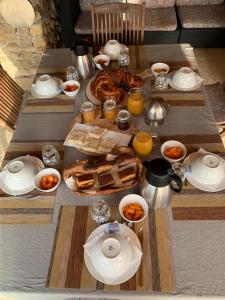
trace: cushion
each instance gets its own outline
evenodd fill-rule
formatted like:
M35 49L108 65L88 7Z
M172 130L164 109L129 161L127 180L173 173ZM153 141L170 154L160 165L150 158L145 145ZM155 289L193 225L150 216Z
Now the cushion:
M176 16L175 9L174 7L171 7L167 8L145 9L145 25L144 30L147 31L172 31L176 30L177 26L177 21ZM92 34L92 29L91 12L89 11L82 11L84 12L80 12L78 19L75 25L75 32L78 34Z
M176 30L177 26L177 21L175 9L174 7L170 7L168 8L164 8L146 9L145 12L145 31L172 31Z
M181 24L183 28L225 28L225 4L221 4L223 5L207 6L182 6L178 7L178 13Z
M145 2L145 7L148 8L154 8L167 7L171 7L175 5L175 0L134 0L127 0L127 3L143 4L141 3ZM91 3L98 4L108 3L112 3L119 2L126 3L126 0L94 0L96 1L90 0L79 0L81 12L82 11L89 11ZM218 1L220 0L216 0Z
M176 0L176 5L178 6L182 6L199 5L210 5L221 4L225 1L221 0Z

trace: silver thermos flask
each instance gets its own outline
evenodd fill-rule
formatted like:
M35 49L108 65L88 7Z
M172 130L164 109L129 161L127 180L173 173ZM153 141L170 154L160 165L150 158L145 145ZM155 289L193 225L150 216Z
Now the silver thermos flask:
M74 64L76 67L78 72L81 79L85 79L89 77L93 76L93 75L95 71L95 66L91 53L89 53L89 50L87 46L83 45L78 45L73 48L74 54L73 61L74 59Z

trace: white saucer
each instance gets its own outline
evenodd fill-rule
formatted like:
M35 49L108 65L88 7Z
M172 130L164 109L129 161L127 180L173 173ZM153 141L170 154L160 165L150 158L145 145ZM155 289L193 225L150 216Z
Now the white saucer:
M22 156L15 159L14 159L4 166L2 170L3 171L7 168L8 164L14 161L18 161L18 160L22 161L27 160L31 162L35 165L36 169L35 173L37 174L40 171L45 168L44 165L44 163L38 158L33 156L27 155L26 156ZM31 191L35 188L35 185L33 181L33 184L31 186L18 190L13 190L8 188L5 184L0 175L0 187L3 191L4 193L15 196L25 194Z
M175 85L174 84L172 81L172 76L174 72L172 72L168 74L168 82L171 87L177 90L184 91L192 91L199 88L202 84L203 80L198 74L194 72L195 73L197 82L195 86L191 88L185 88L179 87Z
M125 273L121 275L119 273L118 277L118 281L116 278L111 281L108 280L103 278L101 274L96 270L89 256L86 252L84 247L84 258L86 266L88 270L94 278L101 282L105 284L114 284L112 285L120 284L130 279L137 271L140 265L141 261L141 255L140 257L135 264L132 265L132 268L128 268L128 269ZM119 224L121 232L124 232L128 239L130 239L135 246L139 249L141 250L141 247L140 242L136 234L128 227L122 224ZM94 238L95 238L100 235L107 229L108 224L103 224L95 229L90 235L87 240L87 242Z
M31 91L32 96L33 96L40 99L48 99L56 96L61 93L61 86L63 83L63 82L60 78L54 77L53 77L58 83L58 88L56 92L52 94L46 95L48 96L44 95L43 95L36 93L35 88L35 84L32 84Z
M185 178L194 186L200 190L202 190L208 192L218 192L225 189L225 177L222 179L220 183L216 184L208 184L206 185L192 177L190 173L189 172L185 172ZM195 153L192 153L186 157L183 163L185 165L190 165L191 161L198 155L198 152L193 152ZM221 157L220 159L222 159Z

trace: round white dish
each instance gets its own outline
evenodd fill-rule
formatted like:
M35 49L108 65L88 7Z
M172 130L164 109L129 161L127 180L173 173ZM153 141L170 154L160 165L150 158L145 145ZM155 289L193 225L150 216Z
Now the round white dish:
M151 71L154 76L157 77L159 73L154 70L156 69L165 69L166 71L166 73L168 73L170 69L169 65L165 64L166 63L162 63L158 62L160 63L155 63L152 65L151 66Z
M197 81L196 85L191 88L185 88L179 87L175 85L174 84L172 81L172 77L173 73L174 72L168 74L168 82L171 87L177 90L184 91L192 91L198 89L200 87L201 87L203 80L197 73L195 73L196 75L196 83Z
M31 185L25 188L19 189L12 189L7 186L4 181L1 175L0 178L0 188L7 194L15 196L25 194L33 190L35 187L34 180ZM38 158L33 156L28 155L26 156L22 156L15 159L10 162L11 163L15 161L24 161L28 160L28 161L33 163L36 169L35 172L36 174L43 169L44 169L44 165L42 161ZM9 164L9 163L3 167L2 171L6 170Z
M40 99L48 99L56 96L60 94L61 92L61 86L63 83L64 82L60 79L61 78L53 77L56 81L57 79L58 84L58 88L56 92L48 95L44 95L38 94L35 90L35 86L33 83L31 87L31 92L32 96L33 96Z
M75 98L75 97L78 93L80 89L80 83L78 81L74 80L68 80L70 81L65 81L61 86L61 88L65 95L69 96L67 97ZM73 91L69 92L65 90L65 87L68 85L74 85L78 87L75 91Z
M104 66L106 67L108 66L110 61L110 57L107 55L105 55L101 54L103 55L98 55L93 58L95 59L93 59L96 66L99 70L103 70L102 65L97 62L102 59L103 60L105 61Z
M121 276L117 276L118 280L116 278L111 280L105 280L102 276L96 269L93 264L89 256L85 250L84 248L84 259L88 270L94 278L101 282L105 284L114 284L112 285L120 284L130 279L137 271L140 265L142 256L132 265L132 268L128 268L126 272ZM121 232L123 232L132 243L141 251L141 247L140 242L136 234L128 227L122 224L119 224ZM87 242L91 240L92 239L96 238L104 232L107 228L108 224L103 224L95 229L90 235L87 240Z
M51 192L57 189L59 185L61 180L61 176L58 170L57 170L53 168L48 168L41 170L35 177L35 181L34 181L36 189L37 189L42 192ZM58 182L53 188L46 190L41 189L40 184L41 179L43 176L47 176L48 175L53 175L58 178Z
M187 150L185 146L185 145L178 141L174 140L170 140L165 142L161 145L161 153L164 158L171 163L177 162L183 160L187 153ZM178 159L172 159L168 157L164 154L164 152L167 148L171 148L169 147L181 147L179 148L183 149L183 156Z
M219 183L215 184L204 184L201 182L200 182L191 176L191 173L188 166L190 166L192 160L196 158L199 154L198 152L193 152L195 153L192 153L185 158L184 163L183 161L184 166L187 165L185 173L185 177L192 185L201 190L208 192L217 192L225 189L225 177L221 179L221 180ZM223 159L221 158L220 158L221 160Z
M105 55L109 56L110 60L118 60L118 58L120 54L121 50L123 52L127 52L127 53L129 52L129 48L124 45L125 44L120 44L120 50L117 55L110 54L104 51L104 47L101 47L99 51L99 52L101 55Z
M144 220L148 214L148 205L145 199L139 195L135 194L129 194L122 198L119 204L119 211L122 218L129 222L136 223ZM143 209L144 210L144 214L142 218L140 220L134 221L127 219L123 214L123 207L130 204L133 204L136 203L140 205Z

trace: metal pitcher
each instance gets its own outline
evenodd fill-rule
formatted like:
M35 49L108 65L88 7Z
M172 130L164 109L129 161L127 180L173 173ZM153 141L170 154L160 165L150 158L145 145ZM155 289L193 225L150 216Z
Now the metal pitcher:
M84 45L78 45L80 46L76 46L72 49L74 52L74 63L76 67L78 72L81 79L85 79L90 77L93 76L93 75L95 71L95 66L91 53L89 53L88 47Z

